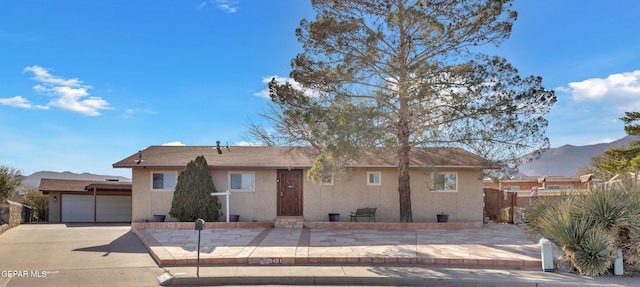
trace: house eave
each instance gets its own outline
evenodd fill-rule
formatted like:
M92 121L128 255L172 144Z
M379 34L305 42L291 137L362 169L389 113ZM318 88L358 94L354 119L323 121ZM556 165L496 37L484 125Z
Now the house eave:
M308 169L312 167L309 165L223 165L209 165L209 169ZM427 169L431 168L444 169L497 169L497 167L475 166L438 165L430 166L421 166L411 165L410 168ZM142 168L165 169L182 169L187 165L139 165L134 164L130 165L113 165L113 168ZM346 168L397 168L397 165L350 165Z

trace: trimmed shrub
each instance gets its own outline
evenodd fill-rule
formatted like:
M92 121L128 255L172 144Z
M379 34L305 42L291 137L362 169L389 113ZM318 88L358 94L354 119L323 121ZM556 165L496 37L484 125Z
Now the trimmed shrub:
M198 156L195 160L190 161L182 172L179 174L173 196L172 205L169 214L170 215L180 221L187 222L192 222L199 218L209 221L217 221L221 215L220 208L221 206L217 197L211 195L211 193L216 191L206 159L202 156Z

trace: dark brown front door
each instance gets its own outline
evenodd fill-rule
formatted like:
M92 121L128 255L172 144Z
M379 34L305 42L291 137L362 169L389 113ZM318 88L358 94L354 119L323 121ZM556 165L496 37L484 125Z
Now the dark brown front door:
M298 170L278 170L277 175L277 200L278 216L303 216L302 191L303 189L302 170L296 169Z

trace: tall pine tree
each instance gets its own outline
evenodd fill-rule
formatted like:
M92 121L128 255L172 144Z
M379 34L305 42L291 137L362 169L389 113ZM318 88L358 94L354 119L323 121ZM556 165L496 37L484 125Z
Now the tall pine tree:
M623 174L627 172L632 172L637 173L640 168L640 141L633 141L626 147L618 147L609 149L605 151L600 156L601 160L594 165L599 169L605 171L613 175L618 174ZM640 116L640 112L625 112L626 116L621 118L625 124L624 128L627 134L631 136L640 136Z
M221 216L220 207L217 197L211 195L212 192L216 192L209 169L208 164L204 156L199 156L194 160L190 161L185 168L180 174L177 181L171 207L169 214L179 221L188 222L194 221L199 218L209 221L216 221Z
M519 163L522 155L531 152L536 157L550 145L546 134L547 120L543 117L557 100L553 91L544 88L540 76L522 76L505 58L483 54L479 46L499 44L508 38L518 14L511 8L513 0L311 0L316 18L302 20L295 34L305 50L292 59L290 76L296 83L286 83L275 79L269 83L269 94L272 100L272 109L264 117L272 126L253 125L250 132L259 140L269 144L309 145L320 153L309 175L312 181L334 174L351 160L359 157L359 151L373 147L385 147L389 154L398 155L398 197L401 222L412 222L410 167L412 149L418 147L460 147L490 160L492 165L501 164L509 171ZM423 160L431 161L426 153Z

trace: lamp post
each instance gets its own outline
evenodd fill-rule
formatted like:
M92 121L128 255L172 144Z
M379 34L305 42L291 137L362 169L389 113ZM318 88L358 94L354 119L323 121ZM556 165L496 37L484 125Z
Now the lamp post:
M205 222L203 219L197 219L195 222L195 230L199 231L198 232L198 236L197 253L197 277L199 278L200 257L200 252L201 234L201 230L205 229L204 228Z

